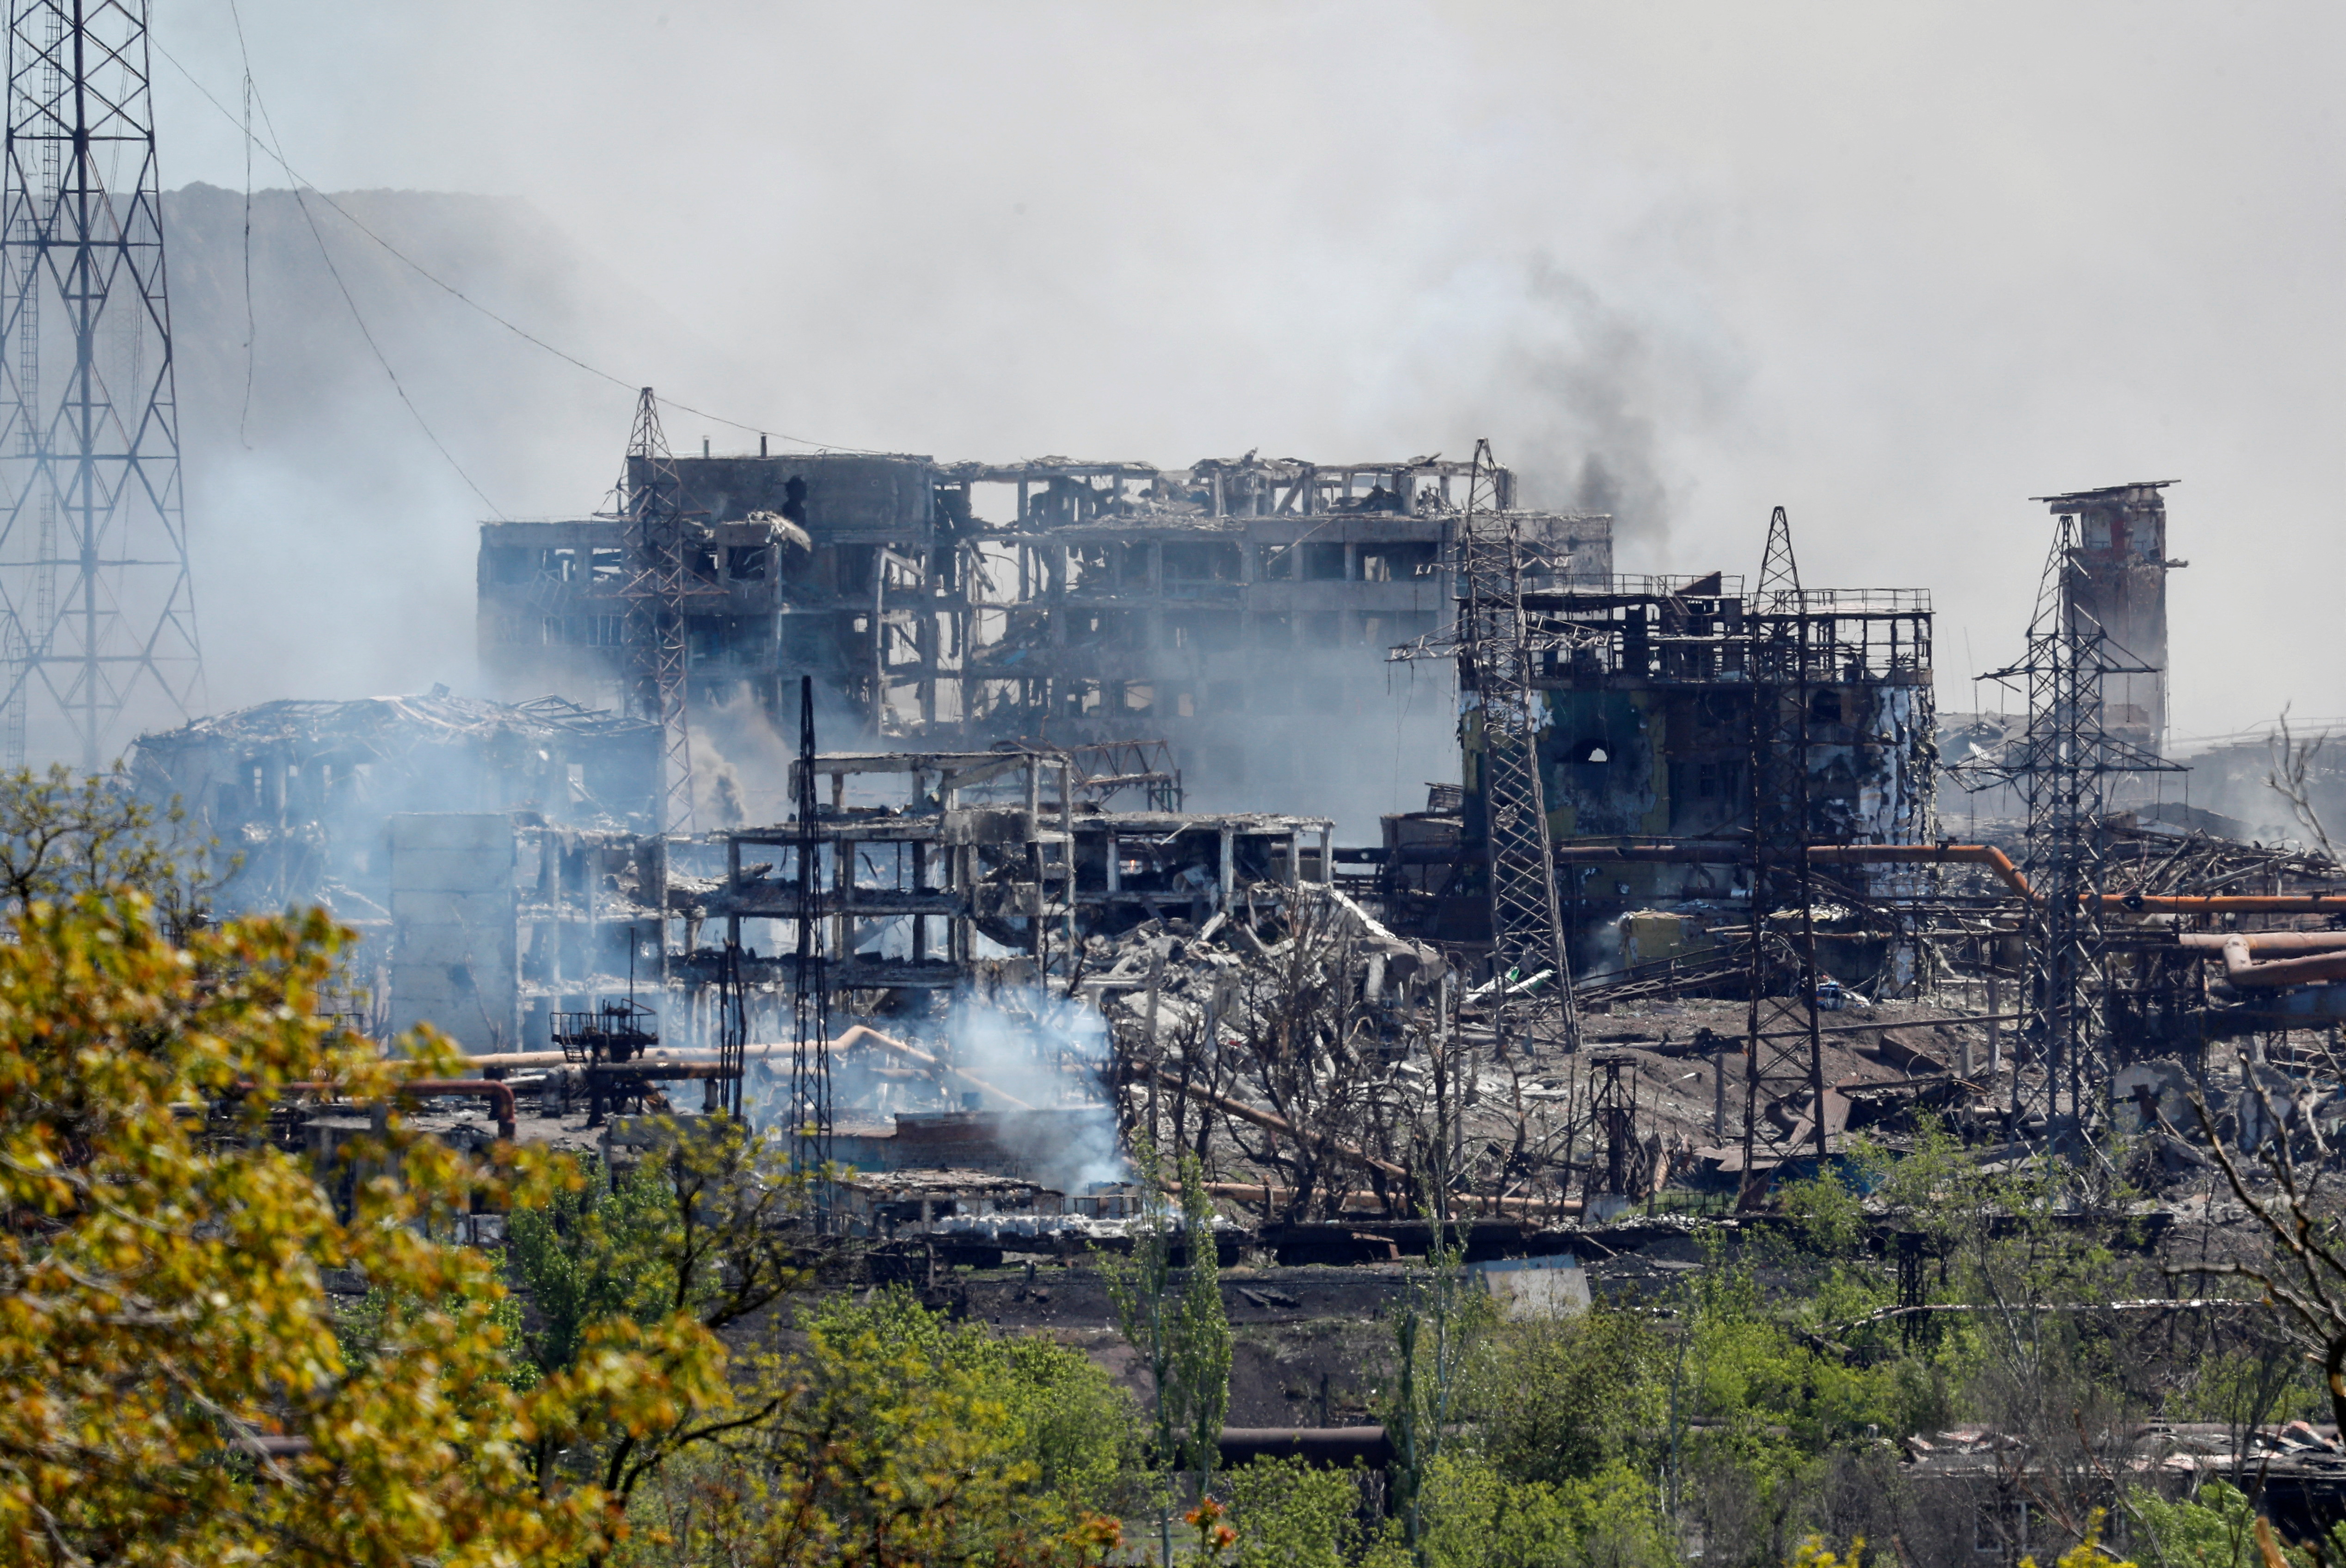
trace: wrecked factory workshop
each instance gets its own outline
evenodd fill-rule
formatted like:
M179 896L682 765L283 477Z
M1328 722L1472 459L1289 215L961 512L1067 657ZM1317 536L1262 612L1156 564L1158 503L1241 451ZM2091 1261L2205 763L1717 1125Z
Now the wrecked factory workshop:
M909 5L464 7L455 29L393 7L9 1L0 296L0 1568L2346 1568L2346 716L2329 454L2346 411L2334 6L1883 7Z
M221 909L319 904L356 934L329 1006L370 1039L431 1023L455 1043L466 1077L412 1085L411 1124L470 1149L540 1143L626 1171L736 1119L811 1182L795 1220L839 1276L1006 1332L1047 1331L1116 1367L1114 1289L1101 1272L1176 1201L1204 1203L1238 1355L1221 1451L1387 1470L1395 1461L1375 1338L1433 1269L1453 1268L1501 1324L1574 1324L1607 1312L1695 1313L1700 1278L1797 1291L1821 1191L1846 1195L1858 1248L1897 1280L1888 1306L1809 1334L1810 1353L1860 1367L1968 1331L1943 1285L1953 1231L1901 1207L1901 1170L1961 1166L1964 1181L2040 1186L2060 1227L2117 1238L2127 1278L2247 1248L2272 1159L2327 1169L2346 1105L2333 1045L2346 1013L2346 872L2278 817L2317 823L2338 787L2315 751L2262 799L2236 759L2169 756L2164 715L2166 486L2150 483L2053 497L2040 609L2004 680L2025 711L1943 716L1929 591L1807 585L1783 508L1755 531L1756 573L1617 575L1608 517L1525 510L1484 443L1466 461L974 463L842 453L669 457L647 397L615 513L480 527L478 649L492 694L272 704L142 737L128 778L235 854L216 892ZM2298 1530L2335 1504L2335 1426L2137 1420L2074 1441L1986 1422L1852 1451L1964 1548L1914 1548L1932 1562L2018 1562L2039 1483L2094 1492L2087 1460L2170 1498L2257 1467L2264 1511ZM2181 1295L2108 1302L2109 1333L2255 1337L2205 1274ZM372 1124L367 1106L293 1095L271 1125L322 1168ZM1341 763L1363 732L1433 780L1403 810ZM468 1217L478 1246L504 1246L499 1215Z

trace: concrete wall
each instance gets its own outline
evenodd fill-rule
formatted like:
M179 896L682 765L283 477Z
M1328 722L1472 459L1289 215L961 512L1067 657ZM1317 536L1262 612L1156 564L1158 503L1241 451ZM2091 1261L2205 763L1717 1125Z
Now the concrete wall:
M516 902L513 822L503 814L412 814L393 816L388 822L393 927L391 1014L394 1032L429 1021L473 1053L517 1049Z

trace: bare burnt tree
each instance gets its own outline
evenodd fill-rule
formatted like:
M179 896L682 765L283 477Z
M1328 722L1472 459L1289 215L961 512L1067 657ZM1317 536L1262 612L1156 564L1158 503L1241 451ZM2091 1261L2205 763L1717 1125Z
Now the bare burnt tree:
M2280 1104L2254 1074L2244 1077L2243 1109L2252 1103L2260 1113L2244 1135L2270 1182L2252 1182L2242 1167L2240 1154L2219 1132L2218 1119L2196 1095L2191 1104L2225 1180L2263 1237L2270 1251L2263 1259L2209 1261L2168 1268L2170 1275L2235 1276L2258 1285L2291 1342L2321 1370L2334 1420L2346 1431L2346 1232L2333 1196L2320 1191L2329 1156L2299 1106ZM2309 1168L2300 1162L2300 1152L2311 1153L2318 1163Z
M1364 1180L1390 1207L1406 1202L1407 1195L1391 1175L1397 1131L1405 1154L1407 1111L1383 1088L1390 1073L1382 1052L1375 1049L1356 972L1362 965L1346 923L1331 904L1311 903L1296 910L1282 939L1267 944L1241 969L1218 1046L1231 1093L1270 1111L1293 1131L1283 1133L1229 1117L1225 1121L1231 1142L1256 1168L1277 1174L1290 1219L1340 1211L1346 1194Z
M2311 796L2320 774L2320 751L2331 738L2325 733L2303 738L2293 736L2285 709L2278 718L2276 732L2270 741L2273 764L2267 776L2267 784L2289 805L2295 820L2305 829L2323 855L2335 863L2341 859Z

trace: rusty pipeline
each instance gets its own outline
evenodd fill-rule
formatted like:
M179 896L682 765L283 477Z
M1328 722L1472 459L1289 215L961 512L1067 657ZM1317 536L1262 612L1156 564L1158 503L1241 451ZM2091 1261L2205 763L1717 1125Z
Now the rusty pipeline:
M2346 980L2346 951L2318 952L2303 956L2259 962L2253 956L2254 951L2241 933L2232 933L2221 948L2228 983L2239 989L2264 989Z

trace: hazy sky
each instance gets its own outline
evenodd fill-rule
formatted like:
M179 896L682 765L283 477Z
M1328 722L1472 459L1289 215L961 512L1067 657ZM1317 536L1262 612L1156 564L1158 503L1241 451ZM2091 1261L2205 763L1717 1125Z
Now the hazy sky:
M1174 463L1246 450L1323 458L1458 452L1486 433L1549 499L1610 498L1625 516L1622 570L1753 570L1770 504L1789 506L1810 585L1929 586L1938 596L1943 705L1969 706L1967 676L2016 653L2048 530L2029 495L2145 478L2172 479L2175 731L2188 737L2297 711L2346 715L2346 667L2330 651L2346 545L2338 514L2346 243L2337 76L2346 9L2310 5L792 5L241 1L253 75L291 158L319 186L475 191L525 199L572 265L630 284L647 306L634 321L549 318L574 352L689 402L815 440L963 457L1076 453ZM626 393L580 378L575 396L442 433L507 513L566 512L595 502L626 430ZM244 183L238 133L158 58L164 183ZM232 106L241 68L227 0L163 0L156 39ZM447 480L402 520L434 559L462 558L480 506ZM444 466L388 400L352 433L374 463ZM409 368L423 406L459 402L445 357ZM362 628L381 649L368 674L393 685L413 650ZM201 493L193 495L199 581L218 578ZM677 415L677 445L744 438ZM468 571L434 618L469 623Z

